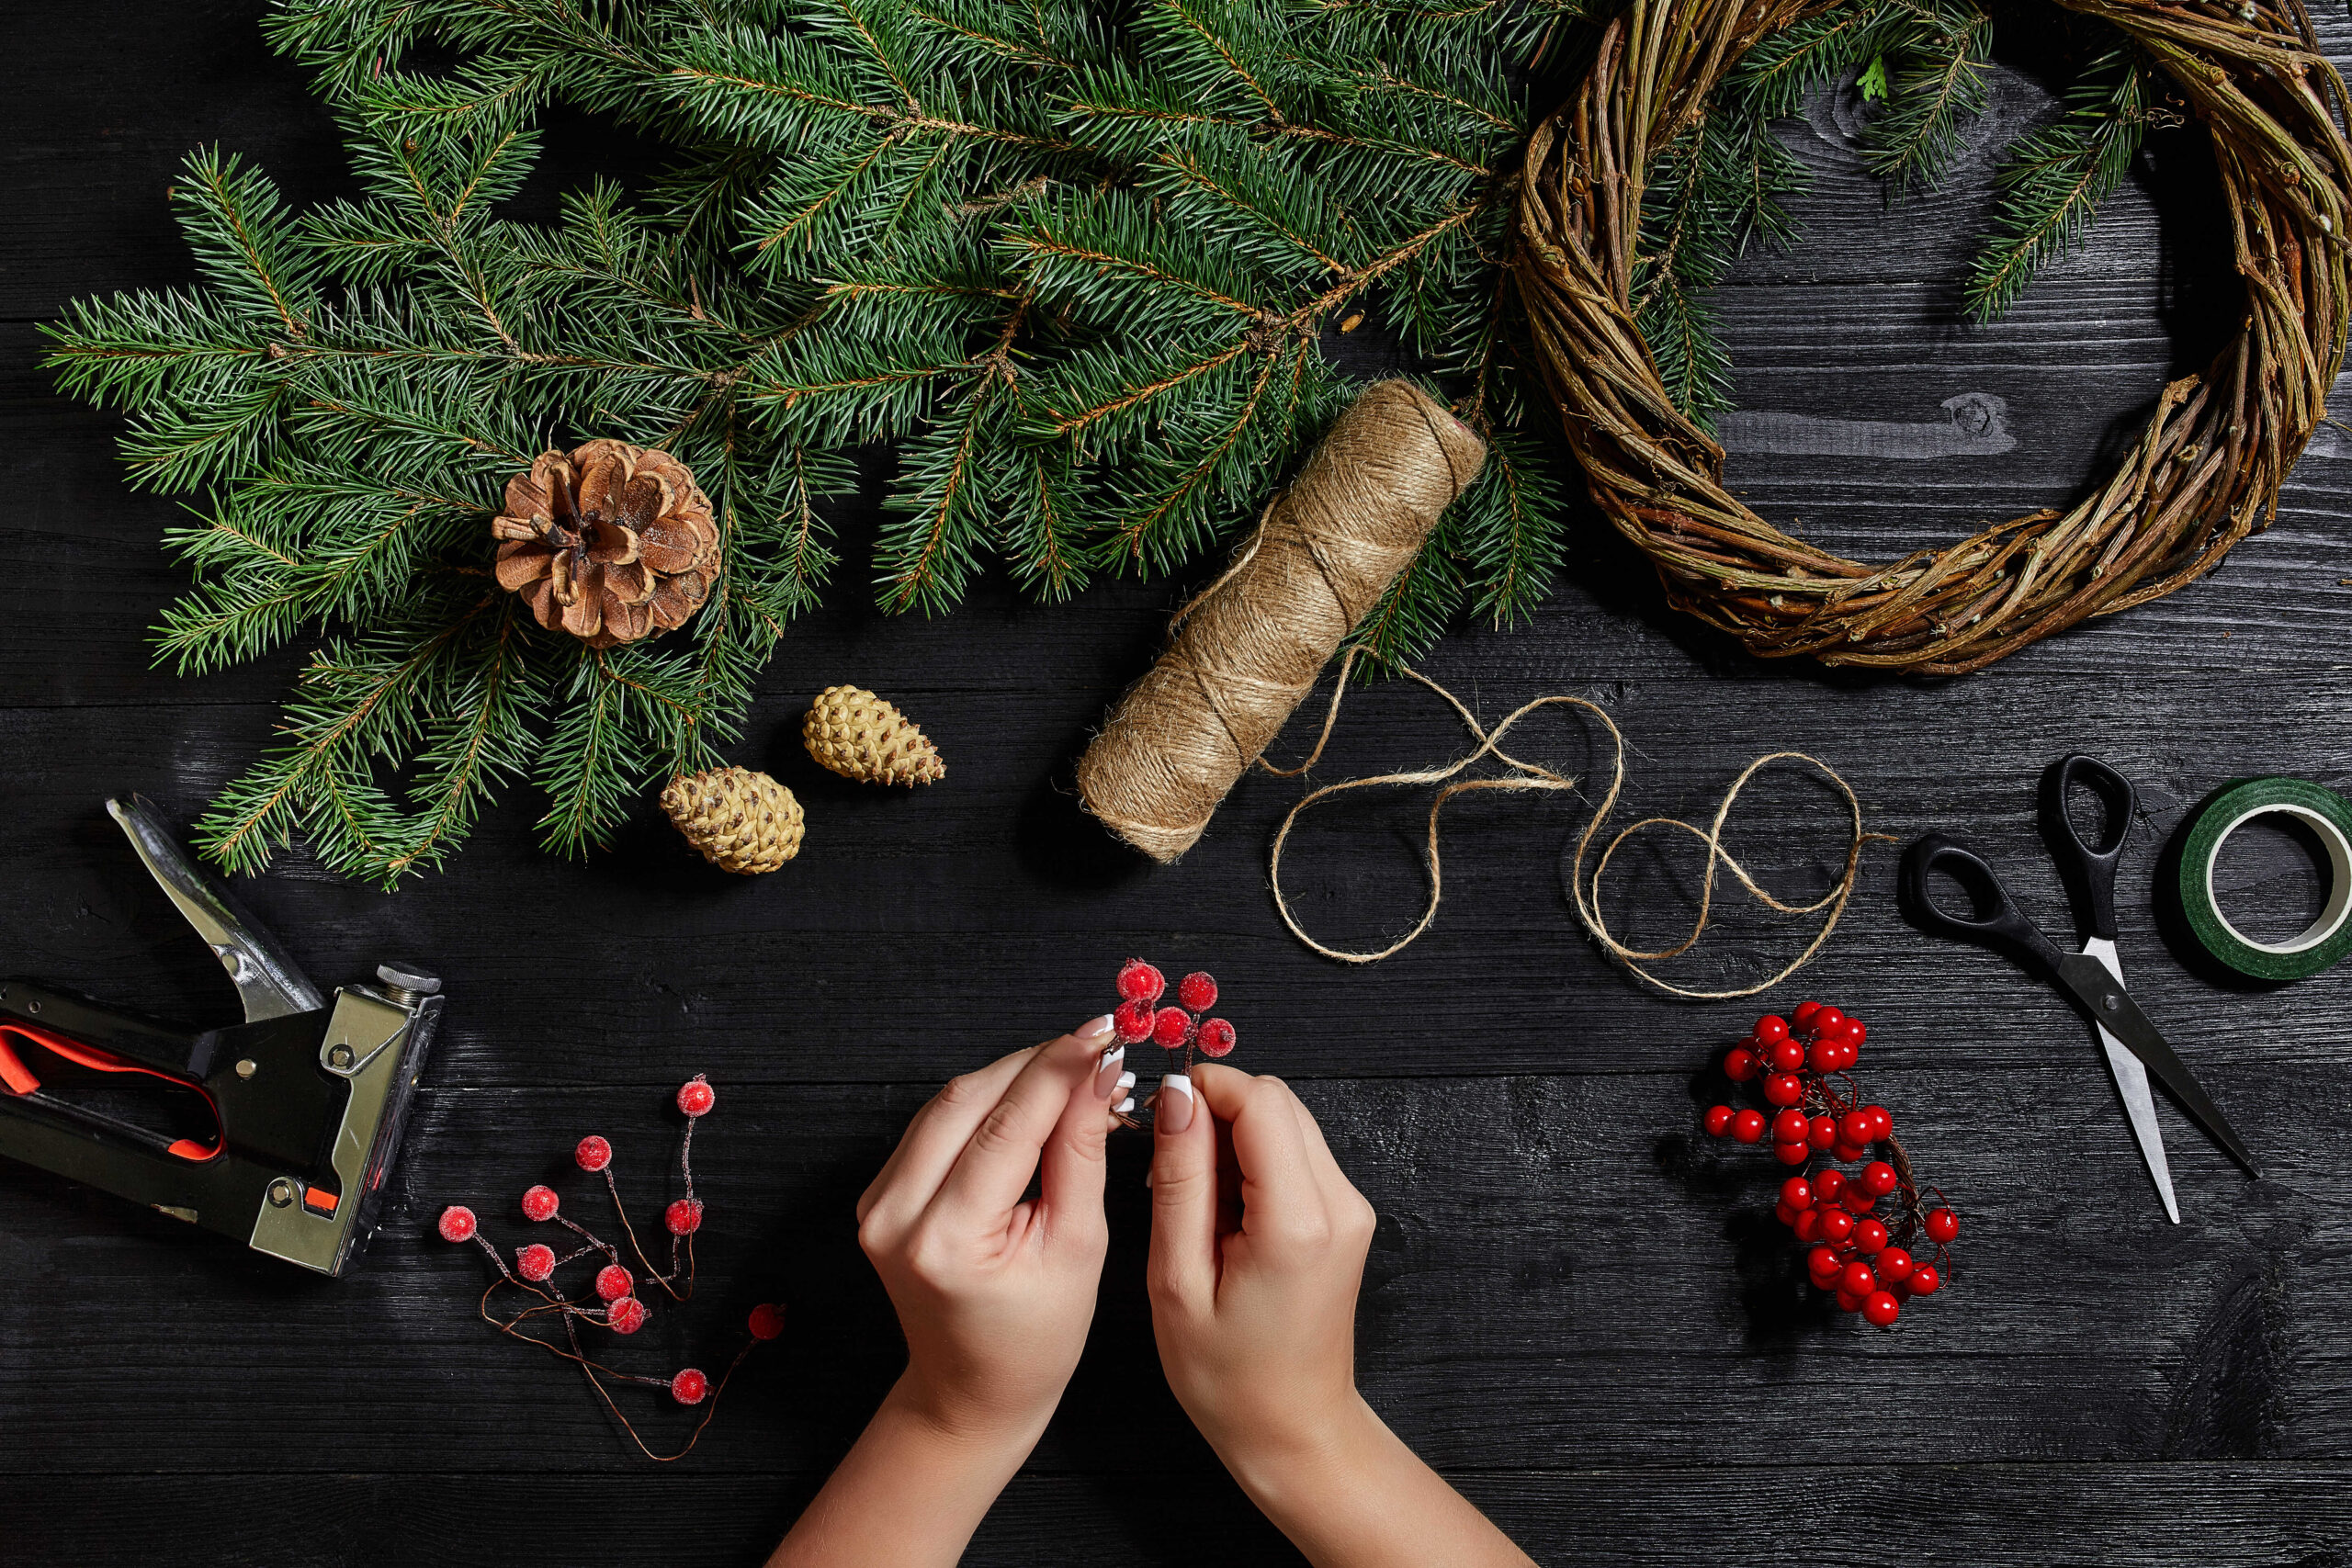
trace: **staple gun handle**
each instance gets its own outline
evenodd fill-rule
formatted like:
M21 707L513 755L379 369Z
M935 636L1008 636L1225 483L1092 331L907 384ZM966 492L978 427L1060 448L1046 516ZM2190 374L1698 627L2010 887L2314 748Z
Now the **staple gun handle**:
M325 1004L322 994L277 943L232 897L199 873L142 798L133 795L128 803L114 797L106 802L108 813L122 829L143 864L195 931L214 952L238 990L248 1022L320 1010Z

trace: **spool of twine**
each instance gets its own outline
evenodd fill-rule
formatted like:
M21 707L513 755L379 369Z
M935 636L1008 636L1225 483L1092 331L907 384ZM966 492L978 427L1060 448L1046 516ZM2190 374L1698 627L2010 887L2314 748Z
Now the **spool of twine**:
M1274 739L1346 637L1417 555L1446 506L1471 482L1485 460L1484 443L1413 383L1396 378L1374 384L1335 422L1290 489L1270 505L1256 533L1225 574L1176 614L1170 648L1124 698L1079 762L1077 777L1084 805L1123 838L1160 862L1173 861L1197 840L1233 784Z

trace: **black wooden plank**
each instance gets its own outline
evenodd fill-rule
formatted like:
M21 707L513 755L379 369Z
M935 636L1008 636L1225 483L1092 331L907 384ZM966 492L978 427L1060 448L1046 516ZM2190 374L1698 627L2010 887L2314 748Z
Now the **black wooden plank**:
M1956 1042L1942 1066L1871 1074L1922 1171L1967 1214L1958 1280L1884 1335L1838 1314L1798 1282L1799 1259L1767 1212L1782 1168L1760 1151L1709 1143L1692 1122L1712 1089L1702 1072L1417 1083L1340 1080L1305 1086L1339 1156L1385 1216L1365 1280L1358 1359L1366 1393L1432 1461L1472 1469L1703 1462L1742 1466L1776 1453L1824 1462L1864 1444L1883 1460L2352 1458L2352 1368L2334 1336L2333 1286L2352 1249L2346 1177L2326 1135L2352 1085L2352 1068L2279 1070L2238 1080L2229 1107L2272 1177L2255 1185L2167 1110L2165 1124L2186 1223L2165 1223L2099 1067L2090 1060L1987 1073ZM531 1238L512 1204L529 1181L552 1180L584 1224L608 1230L601 1190L567 1166L571 1142L593 1130L615 1140L624 1189L650 1218L675 1131L662 1088L427 1092L398 1186L399 1204L359 1273L328 1283L21 1167L0 1171L0 1267L18 1289L0 1337L0 1413L21 1473L246 1468L435 1470L458 1452L512 1470L631 1472L636 1464L567 1366L500 1339L472 1316L483 1260L430 1234L442 1204L467 1201L501 1246ZM899 1365L894 1324L854 1242L852 1204L923 1091L860 1086L748 1087L720 1078L721 1109L697 1136L698 1189L711 1206L701 1301L670 1308L615 1359L649 1372L723 1360L748 1304L774 1293L790 1303L792 1333L752 1364L693 1464L701 1471L817 1467L854 1432ZM1125 1473L1142 1452L1164 1473L1211 1464L1159 1384L1139 1276L1148 1223L1142 1138L1118 1145L1110 1196L1115 1241L1091 1352L1037 1462L1047 1469ZM659 1395L639 1398L662 1430Z

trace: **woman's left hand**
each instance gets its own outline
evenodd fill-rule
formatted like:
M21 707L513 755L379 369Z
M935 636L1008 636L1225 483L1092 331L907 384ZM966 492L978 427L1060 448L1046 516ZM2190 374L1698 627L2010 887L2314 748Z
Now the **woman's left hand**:
M1107 1245L1103 1203L1105 1145L1113 1105L1124 1092L1121 1057L1102 1058L1113 1032L1107 1017L953 1080L920 1111L858 1205L859 1238L896 1305L909 1348L909 1370L894 1397L950 1436L1017 1445L1023 1455L1043 1429L1080 1358L1093 1312ZM1023 1199L1034 1176L1040 1182L1037 1198Z

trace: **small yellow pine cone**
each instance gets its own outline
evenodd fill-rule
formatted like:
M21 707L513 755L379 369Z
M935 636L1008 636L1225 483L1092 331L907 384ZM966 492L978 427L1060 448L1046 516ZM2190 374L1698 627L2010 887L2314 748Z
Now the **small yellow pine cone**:
M821 692L804 720L804 739L809 753L820 764L837 774L862 782L910 785L935 782L945 775L944 761L922 731L891 704L865 689L842 684Z
M790 791L766 773L732 766L673 778L661 795L662 807L681 833L708 862L729 872L746 875L773 872L797 854L804 834L804 812Z

